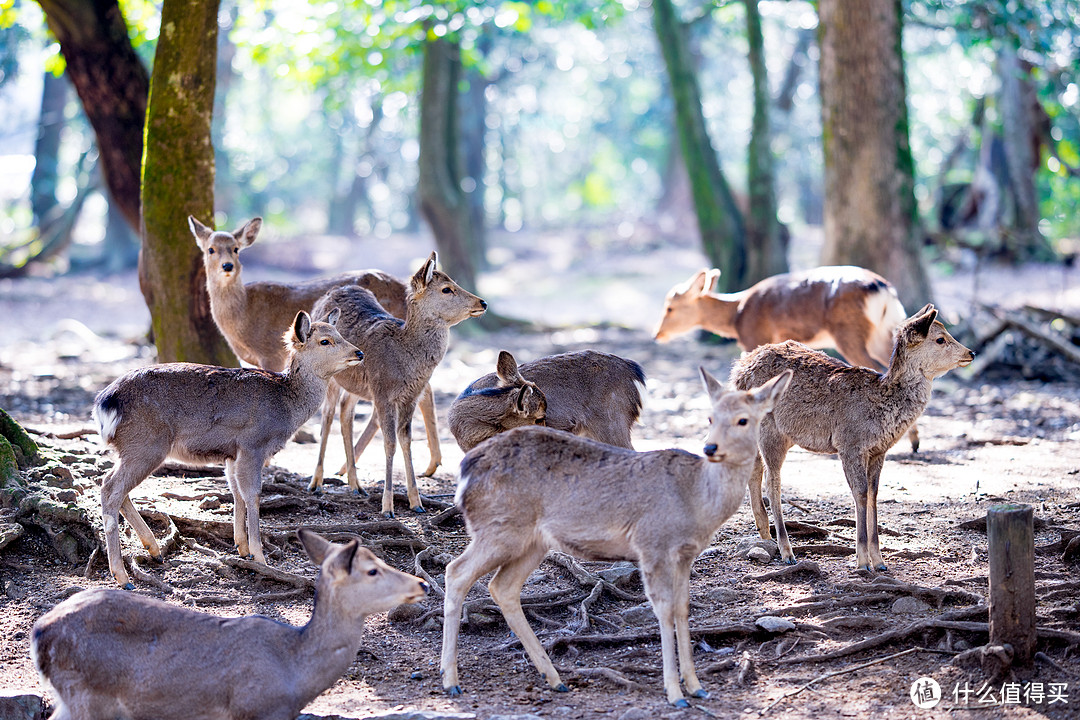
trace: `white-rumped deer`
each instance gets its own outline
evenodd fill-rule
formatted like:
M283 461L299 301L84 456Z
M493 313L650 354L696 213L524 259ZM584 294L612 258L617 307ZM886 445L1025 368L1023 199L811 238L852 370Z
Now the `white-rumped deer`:
M559 692L567 689L522 612L520 601L521 586L550 550L559 550L592 560L630 559L639 563L645 590L660 625L664 685L669 702L684 707L688 705L680 686L680 675L689 695L707 697L695 674L689 630L689 582L691 562L709 545L715 532L740 506L757 451L757 426L784 391L791 373L775 378L753 391L728 391L702 368L700 373L712 406L703 457L675 449L638 453L549 428L529 426L498 434L465 455L455 501L463 514L471 540L464 552L447 566L441 665L444 688L452 695L460 694L457 665L457 646L463 599L477 579L494 570L488 591L548 685Z
M138 369L121 376L98 394L92 411L102 440L116 449L119 462L101 481L102 516L110 571L120 586L132 587L120 553L118 514L122 512L151 556L160 561L161 552L153 534L129 499L129 494L168 457L195 463L224 463L226 478L234 499L234 538L239 554L265 564L259 529L259 497L264 462L281 449L292 435L318 409L332 375L360 364L364 355L333 328L340 312L330 312L326 322L312 322L306 312L298 312L288 336L291 352L289 367L284 373L183 363L168 363Z
M401 319L405 318L407 289L404 282L380 270L369 269L297 282L258 281L244 284L241 277L242 267L239 253L255 241L262 226L262 218L256 217L233 232L214 231L189 215L188 224L202 253L212 317L237 357L246 363L279 373L287 367L288 352L281 336L298 311L310 312L317 300L334 287L355 285L369 289L389 313ZM429 464L423 475L432 475L441 463L441 456L432 389L427 385L418 404L425 426L430 457ZM363 437L370 437L377 429L377 419L373 415ZM358 455L365 449L358 444L354 452Z
M659 342L666 342L677 335L699 328L720 336L735 339L742 350L748 351L765 344L794 340L813 348L835 348L848 363L884 372L889 365L895 329L907 316L893 286L878 274L857 266L825 266L808 270L769 277L740 292L723 294L711 291L722 271L715 269L698 271L687 283L673 287L666 296L661 319L653 338ZM917 427L913 424L908 436L914 453L920 445Z
M416 512L424 512L416 485L411 456L411 418L418 398L447 349L450 327L470 317L480 317L486 310L486 302L463 289L446 274L436 269L437 255L433 252L411 279L405 321L399 320L385 311L368 290L353 286L335 288L317 302L313 312L317 319L334 309L342 311L338 327L344 337L365 351L365 364L338 375L330 384L324 404L319 456L309 489L318 490L321 484L325 447L342 390L352 396L340 404L341 430L345 447L349 486L360 493L352 450L352 419L357 399L370 400L383 432L386 467L381 510L389 517L393 516L393 465L397 444L401 447L410 507Z
M590 349L547 356L518 366L513 355L506 351L499 352L496 371L472 382L452 404L448 416L449 427L462 450L468 451L494 434L520 426L538 424L569 432L620 447L631 448L631 428L639 417L642 406L640 388L645 382L645 374L638 362Z
M101 720L114 718L168 720L294 720L307 704L336 681L357 657L366 616L425 598L428 589L426 582L386 565L355 539L344 545L333 544L302 528L298 534L308 556L319 566L313 611L307 624L300 628L258 615L229 618L210 615L135 594L99 588L79 592L38 618L32 631L31 656L45 684L50 687L57 701L51 720Z
M939 320L933 305L927 305L899 326L889 368L884 374L866 368L850 366L795 341L765 345L746 354L732 367L731 384L742 389L758 385L782 373L795 372L789 388L760 426L760 453L749 483L751 504L759 534L766 539L770 538L768 517L762 500L762 477L764 472L781 558L788 563L796 562L783 520L780 498L780 470L789 449L795 445L815 453L838 454L855 503L856 561L859 568L884 570L877 528L877 499L880 475L886 453L924 411L931 394L933 379L955 368L971 364L975 354L954 339Z

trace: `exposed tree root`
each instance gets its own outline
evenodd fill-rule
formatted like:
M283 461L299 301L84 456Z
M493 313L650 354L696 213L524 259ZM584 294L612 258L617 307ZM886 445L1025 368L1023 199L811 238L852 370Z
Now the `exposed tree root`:
M800 560L796 564L787 566L781 569L756 575L747 575L743 576L742 580L762 581L773 580L790 577L807 573L814 576L823 576L823 572L818 564L812 561L804 560Z
M570 677L591 678L599 677L632 691L647 691L646 686L629 679L622 674L610 668L596 667L584 667L582 668L574 668L569 674Z

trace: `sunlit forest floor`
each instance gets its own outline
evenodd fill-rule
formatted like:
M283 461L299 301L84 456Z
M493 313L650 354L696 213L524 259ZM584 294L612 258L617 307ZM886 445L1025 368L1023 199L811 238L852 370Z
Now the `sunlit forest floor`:
M975 521L1001 500L1035 506L1039 626L1068 633L1080 628L1080 567L1075 556L1063 560L1063 540L1080 528L1080 392L1076 385L996 376L990 381L958 371L939 379L921 427L922 449L913 455L905 439L891 451L882 474L880 513L887 572L873 576L852 571L853 506L837 459L792 450L785 467L785 514L801 564L796 574L760 577L785 566L749 560L745 553L758 538L748 506L739 510L694 567L691 618L699 675L712 697L680 712L664 702L656 626L635 575L619 580L621 595L603 592L589 605L590 626L581 627L581 603L592 589L549 561L528 580L524 595L550 598L529 609L530 620L571 688L569 695L550 692L487 601L483 582L468 597L477 602L460 639L462 698L444 696L438 672L442 601L433 595L414 611L370 618L364 647L346 676L307 708L318 716L361 716L398 709L563 718L735 717L761 711L767 717L955 717L950 710L985 707L963 688L980 689L991 677L965 651L986 643L985 631L943 626L949 621L986 621L987 585L987 538ZM318 444L292 443L276 457L264 495L263 525L274 567L311 577L315 572L288 533L305 524L340 533L357 531L395 566L412 570L418 547L431 547L424 568L440 583L443 566L468 542L460 520L435 521L435 512L451 502L461 455L446 427L446 412L455 396L474 378L493 370L499 349L511 350L520 362L561 351L595 348L638 360L648 373L644 412L633 436L637 450L678 447L697 452L705 432L707 404L697 376L698 364L725 378L737 347L700 343L692 334L661 346L650 339L666 290L704 265L691 242L674 246L640 232L625 240L606 229L497 238L480 290L495 313L532 320L547 329L479 334L465 322L453 331L450 351L433 376L444 464L420 485L432 511L420 517L399 506L400 529L377 529L379 503L350 495L339 481L316 499L306 491ZM55 434L89 429L92 396L120 372L153 360L144 340L148 318L133 274L103 278L77 276L0 282L0 405L35 432ZM0 694L42 693L28 656L29 630L35 618L78 588L111 585L103 561L76 566L59 558L42 534L29 533L0 552ZM138 592L224 614L260 613L297 624L307 619L311 595L221 563L183 544L166 553L165 565L140 564L159 584L138 583ZM370 266L407 276L430 250L422 237L380 242L321 238L276 242L271 227L245 255L245 280L282 279ZM978 302L1017 307L1025 303L1080 313L1080 271L1042 266L935 274L935 299L947 320L962 320ZM231 499L220 475L159 472L132 493L135 504L173 517L182 536L227 554ZM1073 718L1080 696L1075 643L1060 636L1039 641L1049 661L994 681L999 699L1002 683L1069 683L1069 704L1021 702L992 709L995 716ZM95 480L111 457L92 434L64 441L39 435L43 443L61 450L72 473L75 502L93 518L98 502ZM923 675L937 679L947 696L934 711L918 710L909 698L910 685ZM360 460L360 481L373 490L383 474L381 442L377 439ZM818 677L912 648L923 649L826 680L770 708L770 704ZM895 637L837 659L812 658L899 629ZM760 616L786 617L794 627L777 633L754 625ZM419 421L414 424L414 464L423 469L427 453ZM344 458L335 426L327 466L334 471ZM124 538L125 550L144 555L133 535ZM607 571L606 563L585 563L589 572ZM317 417L304 427L317 438Z

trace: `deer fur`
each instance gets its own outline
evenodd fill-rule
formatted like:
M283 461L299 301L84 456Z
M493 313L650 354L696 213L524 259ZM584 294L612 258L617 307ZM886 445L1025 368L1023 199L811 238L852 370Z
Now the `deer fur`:
M183 363L167 363L134 370L118 378L96 396L93 412L102 440L116 449L119 462L101 481L102 514L110 572L121 586L132 588L120 551L118 515L121 511L153 558L160 560L161 552L153 534L132 503L128 494L168 457L195 463L217 462L225 464L225 474L234 499L234 538L239 554L265 564L259 531L259 499L264 461L280 450L292 435L316 411L327 390L328 380L336 373L359 364L364 356L355 346L345 341L333 326L340 313L330 312L326 322L312 323L307 313L300 311L288 335L292 350L289 367L284 373Z
M757 385L783 372L795 372L789 388L760 426L760 453L749 482L751 505L761 538L769 539L769 523L762 499L762 477L764 472L781 556L788 564L795 561L782 516L780 470L789 449L796 445L815 453L838 454L855 503L856 561L858 568L886 570L879 546L877 519L877 497L884 456L923 412L930 398L933 379L954 368L971 364L975 353L956 341L939 321L933 305L927 305L898 327L890 365L884 374L866 368L850 366L794 341L760 347L744 355L732 368L731 384L743 389Z
M256 217L233 232L214 231L189 215L188 224L202 253L212 317L237 357L246 363L275 372L282 372L288 366L288 349L281 339L281 334L299 311L310 312L316 301L336 286L355 285L369 289L389 313L401 319L405 318L407 289L404 282L380 270L364 270L298 282L259 281L245 284L241 279L242 267L239 253L254 242L262 226L262 218ZM428 385L420 399L419 408L424 421L430 456L429 465L422 475L432 475L441 463L441 454L432 389ZM378 429L377 419L373 416L369 422L371 436ZM360 455L364 448L358 444L354 454Z
M513 355L504 350L499 353L496 372L484 376L471 383L453 403L448 416L449 427L462 450L467 451L497 433L520 426L538 424L569 432L609 444L632 449L631 430L640 415L642 404L639 386L644 386L645 374L638 363L611 354L589 350L551 355L518 366Z
M562 550L590 560L635 560L640 566L646 593L660 624L664 684L669 702L684 707L688 705L679 686L680 676L689 695L707 697L695 675L688 621L690 565L712 539L715 532L740 506L757 451L757 427L790 382L790 372L751 391L728 391L702 368L700 373L711 403L710 425L702 457L674 449L639 453L549 428L528 425L499 434L471 450L462 461L456 503L462 511L471 540L464 552L447 566L441 665L445 690L458 696L457 646L463 599L480 576L495 571L488 588L506 621L549 686L559 692L568 690L521 611L521 586L550 550Z
M321 487L324 453L335 409L342 391L354 397L340 404L341 430L345 447L349 486L360 493L353 455L352 434L353 409L357 398L370 400L383 432L386 467L381 510L388 517L393 517L393 463L397 445L401 447L410 507L416 512L424 512L412 467L410 422L417 399L446 352L450 327L470 317L480 317L486 310L486 302L463 289L446 274L436 269L437 255L433 252L411 279L405 321L400 320L387 313L368 290L353 286L335 288L318 301L313 311L317 319L337 307L342 312L338 326L344 337L366 351L364 365L339 374L330 384L324 404L319 456L309 489L317 490Z
M366 616L425 598L428 588L422 580L386 565L355 539L344 545L333 544L302 528L298 534L308 556L319 566L313 611L307 624L299 628L263 616L219 617L135 594L100 588L78 592L39 618L32 631L31 655L43 681L58 701L50 720L156 719L160 720L293 720L309 702L334 683L357 657Z

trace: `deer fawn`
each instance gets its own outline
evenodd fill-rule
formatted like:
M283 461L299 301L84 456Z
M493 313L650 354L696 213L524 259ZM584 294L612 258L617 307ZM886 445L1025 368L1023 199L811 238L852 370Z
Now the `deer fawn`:
M495 434L523 425L545 425L620 447L631 448L631 428L640 415L642 403L639 387L646 379L639 363L606 353L587 350L549 356L518 366L513 355L506 351L500 351L496 372L484 376L471 383L452 405L448 417L449 427L462 450L467 451Z
M340 405L341 429L345 447L349 486L360 492L354 464L352 438L353 409L357 398L370 399L383 432L386 467L382 504L383 515L393 518L393 464L397 443L401 445L410 507L416 512L424 512L412 467L410 423L417 398L446 352L450 327L470 317L479 317L486 311L487 303L459 286L446 274L436 269L437 255L433 252L411 279L405 321L394 318L383 309L368 290L351 286L336 288L319 300L313 311L317 318L337 307L342 311L339 326L344 337L365 350L366 358L364 365L340 374L331 382L324 405L319 458L309 489L318 490L321 485L324 453L335 408L342 390L352 396Z
M794 341L760 347L744 355L732 368L731 383L740 389L755 386L781 373L794 371L794 377L785 395L776 403L770 416L761 422L759 455L749 482L752 509L761 538L769 539L769 523L762 499L762 476L765 472L778 543L783 560L795 563L782 515L780 470L788 451L794 444L815 453L839 454L855 504L856 538L856 562L859 568L885 570L879 546L877 523L877 493L885 454L923 412L930 397L933 379L952 369L970 364L975 354L955 340L937 319L937 311L929 304L899 326L889 369L883 374L866 368L850 366Z
M665 343L676 335L699 327L722 337L735 338L742 350L747 351L764 344L795 340L814 348L835 348L848 363L884 372L889 365L895 328L905 319L906 313L892 285L878 274L856 266L826 266L805 271L772 276L738 293L720 294L711 291L721 271L717 269L700 271L685 284L672 288L665 299L663 313L653 339ZM919 440L917 428L913 423L908 435L913 452L918 452Z
M457 645L463 599L478 577L495 570L488 591L542 676L555 691L568 690L521 611L521 586L550 550L562 550L589 559L629 559L639 563L647 595L660 624L664 684L669 702L684 707L688 705L679 686L680 675L688 693L696 697L708 696L695 675L688 621L690 565L710 542L715 532L740 506L757 451L757 427L791 379L788 372L749 392L728 391L702 368L700 373L711 403L710 426L701 457L677 449L636 453L545 427L522 427L497 435L465 455L455 501L462 511L471 540L464 552L447 566L441 665L444 687L452 695L460 695L457 667Z
M318 408L332 375L359 364L364 354L343 339L333 326L340 313L331 311L326 322L312 323L306 312L299 312L287 337L292 348L289 368L283 373L182 363L168 363L134 370L118 378L96 396L93 412L102 440L116 449L119 463L102 479L101 496L104 531L110 572L121 586L132 587L121 556L117 513L122 512L151 556L160 561L161 553L153 534L129 499L129 493L168 457L196 463L222 462L234 502L234 538L239 554L265 564L259 529L259 499L264 461L280 450L292 435Z
M202 253L212 316L217 326L238 358L251 365L275 372L282 372L288 365L288 350L281 340L281 334L299 311L310 312L316 301L332 288L345 285L356 285L371 290L383 307L394 316L405 319L406 285L400 280L379 270L365 270L295 283L260 281L244 284L241 279L240 251L254 243L263 221L258 216L232 232L213 231L192 216L188 216L189 226ZM430 456L429 464L423 475L432 475L442 462L432 390L427 386L418 404L424 421ZM373 416L369 424L371 436L377 428L377 419ZM354 454L358 455L365 449L358 444Z
M210 615L138 595L100 588L79 592L40 617L32 630L31 656L41 676L58 700L51 720L97 720L107 718L153 718L157 720L293 720L309 702L334 683L357 657L366 616L425 598L428 588L422 580L386 565L355 539L344 545L333 544L302 528L298 534L309 557L319 566L313 612L306 626L296 627L259 615L228 618Z

